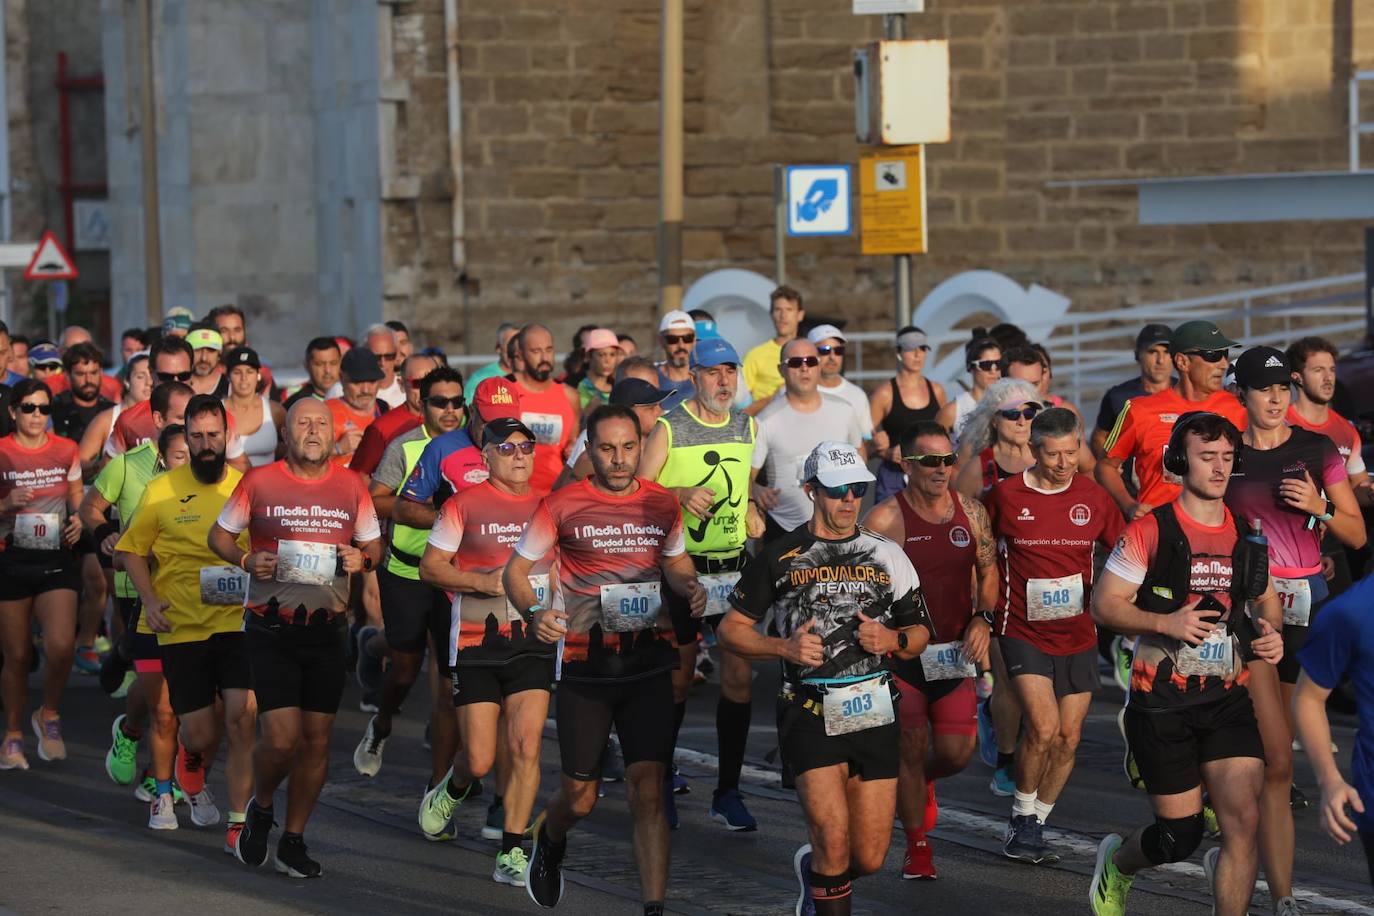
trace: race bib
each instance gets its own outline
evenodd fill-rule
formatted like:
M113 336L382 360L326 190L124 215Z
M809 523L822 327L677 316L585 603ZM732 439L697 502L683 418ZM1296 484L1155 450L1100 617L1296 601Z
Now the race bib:
M740 572L723 573L699 575L697 579L707 594L707 601L703 616L719 616L725 614L730 608L728 596L740 579Z
M1180 645L1175 663L1175 670L1180 674L1187 676L1197 676L1228 677L1233 671L1233 648L1231 636L1225 627L1219 627L1197 646Z
M520 417L526 426L534 433L536 443L546 445L559 445L562 440L564 418L559 414L552 414L528 412L523 412Z
M976 676L976 669L973 663L965 658L962 651L962 640L929 645L920 657L923 674L927 681L958 679Z
M1283 612L1283 625L1309 626L1312 608L1312 596L1311 585L1307 578L1283 578L1275 576L1273 581Z
M200 571L200 591L202 603L206 605L223 606L243 606L246 601L248 578L247 572L237 566L203 566Z
M654 628L661 607L660 582L645 582L602 585L600 589L602 628L610 632L631 632Z
M1084 591L1081 574L1049 579L1029 579L1026 588L1027 619L1031 621L1043 621L1061 619L1077 616L1083 613L1083 603Z
M879 676L855 683L837 686L827 686L823 699L823 710L825 731L828 736L837 736L891 724L895 721L891 693L885 677Z
M548 607L549 575L547 574L529 575L528 580L535 595L536 603L544 607ZM507 621L512 623L517 622L525 623L525 617L514 606L507 597L506 601Z
M62 523L61 515L57 513L19 513L15 519L13 542L16 547L38 550L57 550L60 546Z
M333 585L337 562L337 550L336 545L294 540L279 540L277 554L278 559L275 576L276 581L307 585L324 586Z

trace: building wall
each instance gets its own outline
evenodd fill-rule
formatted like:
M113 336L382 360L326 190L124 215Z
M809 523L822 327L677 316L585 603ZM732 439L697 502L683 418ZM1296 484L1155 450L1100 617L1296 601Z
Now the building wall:
M1345 168L1345 85L1352 68L1374 66L1374 0L929 0L927 14L907 17L910 36L950 38L953 67L954 140L930 149L930 254L915 259L915 296L963 269L988 268L1065 293L1078 309L1114 307L1357 270L1362 226L1350 223L1183 227L1138 227L1134 191L1049 189L1046 182L1069 179ZM387 297L388 314L411 320L425 336L456 351L486 351L499 320L539 318L551 322L561 344L575 326L594 319L647 336L656 310L659 6L652 0L459 0L468 276L480 284L467 316L453 286L445 196L442 0L396 3L395 72L412 83L396 144L421 186L416 199L383 204L386 266L408 271L410 289ZM850 48L880 36L881 17L856 17L834 0L686 0L686 281L726 265L772 274L771 164L854 160ZM884 327L891 321L891 260L859 257L856 240L789 240L789 279L825 312L848 314L858 327Z

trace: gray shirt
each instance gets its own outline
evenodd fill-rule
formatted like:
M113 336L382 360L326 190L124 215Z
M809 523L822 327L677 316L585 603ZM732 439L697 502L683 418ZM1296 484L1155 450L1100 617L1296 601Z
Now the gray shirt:
M781 391L757 416L758 437L753 454L752 467L767 469L768 485L780 489L779 501L769 514L778 525L790 531L807 522L812 517L812 506L801 485L805 461L816 445L823 441L838 439L860 448L864 437L855 411L848 402L837 398L821 396L818 408L810 412L797 411Z

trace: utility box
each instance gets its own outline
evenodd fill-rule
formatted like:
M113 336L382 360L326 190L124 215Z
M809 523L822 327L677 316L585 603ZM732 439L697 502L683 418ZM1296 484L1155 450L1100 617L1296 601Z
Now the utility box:
M874 42L854 52L856 135L859 143L872 146L941 143L949 142L951 134L949 61L948 42L943 40L896 40Z

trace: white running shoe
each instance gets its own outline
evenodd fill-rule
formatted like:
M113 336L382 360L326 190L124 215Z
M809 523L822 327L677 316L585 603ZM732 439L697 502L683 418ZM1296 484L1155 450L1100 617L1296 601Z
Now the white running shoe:
M150 811L148 827L155 830L173 830L178 829L179 825L172 796L170 793L163 793L150 803Z
M216 804L208 786L195 795L188 796L192 822L199 827L210 827L218 824L221 819L221 813Z
M378 737L375 732L375 726L376 716L370 719L364 734L356 748L353 757L354 766L358 773L369 778L374 777L382 768L384 748L388 737Z

